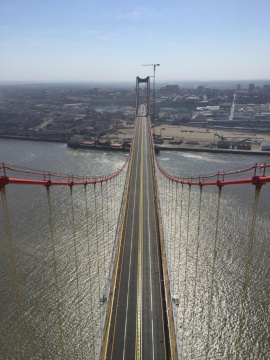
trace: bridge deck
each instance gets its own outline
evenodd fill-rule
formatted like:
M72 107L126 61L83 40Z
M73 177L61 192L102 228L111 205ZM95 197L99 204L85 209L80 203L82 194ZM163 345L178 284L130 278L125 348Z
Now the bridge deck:
M137 120L137 129L134 147L134 154L131 175L131 180L125 226L117 275L116 289L115 293L106 354L106 359L167 359L167 352L165 336L164 315L161 292L161 277L158 240L154 207L153 178L151 166L151 158L147 120L144 115L146 110L142 107Z

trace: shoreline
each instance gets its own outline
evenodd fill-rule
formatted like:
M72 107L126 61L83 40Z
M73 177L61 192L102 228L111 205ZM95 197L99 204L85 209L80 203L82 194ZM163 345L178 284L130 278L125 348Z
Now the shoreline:
M24 136L6 135L0 135L0 139L5 139L22 140L36 141L49 142L56 142L67 143L67 141L66 139L52 138L44 138L30 137Z
M165 146L161 146L159 147L160 151L180 151L187 152L185 151L198 152L218 153L236 154L253 155L270 155L270 151L261 151L247 150L227 149L216 149L218 148L213 149L197 147L179 147Z
M179 151L188 152L186 151L195 152L221 153L233 154L250 155L263 155L270 156L270 151L260 151L248 150L226 149L220 149L214 148L210 149L208 148L194 147L168 146L169 145L161 146L160 145L156 148L160 151ZM23 137L8 135L0 135L0 139L23 140L33 141L38 142L38 141L45 142L50 142L67 143L67 141L63 139L52 139L54 138L46 139L30 137ZM78 148L86 150L103 150L104 152L105 147L101 146L100 147L96 147L78 146ZM127 149L112 148L106 147L106 150L127 152Z

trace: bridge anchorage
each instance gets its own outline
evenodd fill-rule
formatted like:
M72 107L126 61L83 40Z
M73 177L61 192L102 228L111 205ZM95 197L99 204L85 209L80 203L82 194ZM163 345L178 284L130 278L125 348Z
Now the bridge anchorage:
M0 215L1 253L1 289L5 289L1 301L4 319L1 323L1 347L6 358L31 359L200 359L245 359L252 350L247 340L247 333L254 330L251 316L254 297L250 289L259 282L254 280L254 262L259 246L256 234L265 224L259 217L261 193L265 196L269 193L269 164L255 165L247 169L198 177L182 178L170 175L161 167L155 154L150 117L150 78L143 79L137 78L136 114L131 152L120 170L111 175L92 178L66 175L17 168L4 164L0 168L1 211ZM233 200L228 201L228 188L254 194L247 204L249 211L238 219L229 217ZM140 104L139 86L142 82L147 84L147 104ZM231 240L238 222L238 228L245 233L239 253L236 236ZM228 273L234 285L233 289L224 281L224 273ZM28 197L29 209L22 208L21 197ZM257 344L269 335L261 332L257 337ZM260 308L267 308L267 300L261 301L257 299ZM261 345L261 354L266 354L267 350ZM35 258L34 270L29 260ZM64 229L59 225L66 220Z

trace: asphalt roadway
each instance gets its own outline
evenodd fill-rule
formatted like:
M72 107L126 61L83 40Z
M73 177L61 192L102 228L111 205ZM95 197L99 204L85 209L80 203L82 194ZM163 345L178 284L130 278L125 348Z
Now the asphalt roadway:
M159 360L168 358L166 344L162 294L160 265L158 242L154 204L153 177L151 166L151 159L146 112L146 107L140 106L137 122L137 129L134 147L134 155L132 164L130 188L126 216L125 226L117 273L116 287L112 311L111 322L106 351L106 359L122 359L130 360L134 359Z

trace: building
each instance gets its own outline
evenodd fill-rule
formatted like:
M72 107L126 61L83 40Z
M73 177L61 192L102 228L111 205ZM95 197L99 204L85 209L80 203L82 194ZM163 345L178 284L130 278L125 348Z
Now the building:
M248 91L251 93L253 93L255 88L255 85L253 84L249 84Z
M163 94L167 95L178 94L179 92L179 85L168 85L162 88L160 88L160 92Z
M261 143L261 150L264 151L270 151L270 141L265 141Z
M270 85L264 85L263 88L263 92L266 93L270 93Z
M197 89L196 89L199 94L204 94L205 92L205 86L199 85L201 86L197 86Z

